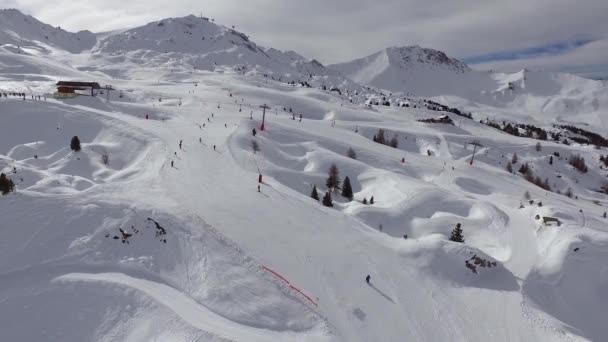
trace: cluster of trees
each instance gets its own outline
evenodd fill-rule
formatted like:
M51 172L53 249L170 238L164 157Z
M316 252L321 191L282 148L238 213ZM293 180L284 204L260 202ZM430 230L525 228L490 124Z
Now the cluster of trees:
M601 155L600 156L599 161L604 164L605 167L608 167L608 154L607 156Z
M332 192L340 191L341 196L348 199L349 201L353 200L354 196L350 179L347 175L342 182L340 179L339 170L335 164L332 164L328 172L328 177L326 183L327 190L325 194L322 199L322 205L329 207L333 207L333 201L331 195ZM310 196L317 201L320 199L316 185L314 185ZM367 200L365 199L363 204L367 204ZM370 203L373 204L373 196Z
M494 128L502 131L508 134L519 137L524 137L533 138L541 140L547 140L550 134L554 140L558 141L560 137L558 133L549 132L539 127L532 125L528 124L510 123L504 121L500 124L486 119L487 120L480 120L480 124L481 123Z
M555 125L555 127L564 129L576 134L581 135L588 139L584 139L579 137L570 137L570 139L575 141L579 143L593 144L599 146L608 147L608 140L600 135L574 126L568 125Z
M11 192L15 192L15 186L14 182L3 173L0 173L0 192L3 196Z
M399 147L398 146L398 139L396 134L394 134L392 138L389 140L387 138L384 129L379 129L377 134L373 136L372 140L375 142L395 148Z
M454 125L454 121L448 116L446 115L443 116L438 118L430 118L420 119L416 120L419 122L428 123L434 123L449 124Z
M553 191L549 183L548 177L543 180L538 176L535 176L533 171L530 167L528 163L524 163L519 168L517 172L522 174L526 180L548 191ZM570 157L569 162L572 165L578 170L584 173L588 171L587 167L583 158L579 155L575 154ZM513 173L513 165L518 164L518 157L515 153L507 164L506 169L508 172ZM575 197L571 188L568 188L563 194L570 198ZM608 193L608 181L600 187L600 192ZM560 155L557 151L549 158L549 164L553 164L553 155L559 157ZM530 194L526 191L526 199L529 199ZM556 190L555 193L561 194L561 190Z
M461 111L459 109L446 106L436 102L429 100L424 100L425 104L425 107L430 110L439 111L449 112L469 119L472 119L472 115L469 111L469 113Z
M518 172L523 174L525 179L531 183L532 183L546 190L551 191L551 189L548 178L547 178L543 181L539 176L535 176L533 170L529 167L528 163L524 163L520 168Z
M569 164L571 165L581 172L584 173L588 172L588 169L585 162L584 158L577 154L574 154L570 156L569 160Z
M546 190L551 191L551 186L550 186L548 178L546 178L543 181L539 176L535 176L533 171L527 162L522 164L517 172L522 174L526 180ZM506 170L510 173L513 173L513 165L518 163L518 154L514 154L511 160L507 164Z
M499 130L514 136L532 138L542 140L548 140L550 136L552 141L561 142L566 145L570 144L567 138L562 139L563 135L559 132L552 132L530 124L510 123L503 120L501 124L486 119L486 120L480 120L481 123ZM569 139L582 144L592 144L598 146L608 147L608 140L600 135L571 125L555 125L552 127L563 129L581 136L569 136Z

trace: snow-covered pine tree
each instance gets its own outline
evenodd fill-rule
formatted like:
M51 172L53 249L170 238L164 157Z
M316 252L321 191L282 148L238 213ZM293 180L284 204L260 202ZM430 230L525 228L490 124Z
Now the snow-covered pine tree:
M317 185L313 186L313 188L310 196L317 201L319 201L319 197L316 186Z
M389 146L394 147L392 148L397 148L398 146L398 140L397 135L394 135L389 142Z
M463 231L459 222L454 229L452 231L449 240L455 242L464 243L465 241L463 235Z
M251 146L254 154L255 154L260 151L260 149L259 145L256 140L252 140L251 142Z
M351 148L353 147L349 147L349 149L347 151L347 156L352 159L357 159L356 152Z
M339 171L336 165L334 164L333 163L330 167L328 174L328 178L326 182L326 185L329 190L332 191L340 190L340 184Z
M77 152L81 150L81 144L79 139L78 136L74 136L71 140L70 145L71 150Z
M327 207L333 207L333 203L330 192L331 191L327 191L324 196L322 202L323 205Z
M349 199L351 202L353 199L353 193L352 188L350 182L350 180L348 176L346 176L343 182L342 189L342 196Z
M0 192L3 196L11 192L15 191L15 186L12 180L5 175L4 173L0 173Z

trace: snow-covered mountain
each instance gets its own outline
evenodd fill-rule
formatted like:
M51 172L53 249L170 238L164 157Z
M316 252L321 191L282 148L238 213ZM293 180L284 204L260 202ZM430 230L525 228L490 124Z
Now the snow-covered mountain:
M474 70L461 61L447 56L442 52L417 46L388 48L364 58L328 66L357 82L392 91L434 98L440 102L460 107L466 110L479 113L487 117L488 107L507 111L509 116L532 118L546 123L564 121L603 125L602 118L608 115L608 87L605 82L582 78L574 75L561 73L523 70L512 74Z
M56 28L41 22L32 16L26 15L15 9L2 9L0 12L0 46L17 51L20 49L24 52L29 53L46 53L56 49L65 50L74 53L78 53L92 48L96 41L94 34L89 31L81 31L76 33L72 33L64 30L59 27Z
M20 44L0 42L0 161L0 243L0 340L81 342L206 341L497 341L606 341L608 308L603 300L608 290L608 152L607 130L593 121L605 107L598 84L568 75L527 71L511 74L477 72L439 52L419 48L389 49L397 70L416 69L429 92L439 76L480 77L476 94L441 92L431 99L359 84L295 52L260 47L238 31L193 16L163 20L136 28L94 35L93 43L45 44L18 11L5 11L13 25L0 20L0 29ZM57 80L95 81L114 88L98 96L53 97ZM330 189L328 176L334 164L341 186L353 192ZM378 69L386 65L378 55Z
M456 59L449 58L441 51L413 46L407 47L393 47L385 49L366 57L348 62L328 66L357 82L393 91L406 92L421 96L431 96L443 94L447 91L452 91L460 85L472 74L472 70L464 63Z
M244 72L254 69L260 72L281 77L285 80L307 80L312 76L331 76L335 79L340 77L337 73L327 69L317 61L309 60L293 51L284 52L273 48L265 48L258 45L245 34L234 29L212 22L208 18L191 16L164 19L131 29L105 34L92 49L92 53L113 56L120 56L136 63L147 63L147 65L176 63L190 65L195 69L208 70L224 67L235 67Z

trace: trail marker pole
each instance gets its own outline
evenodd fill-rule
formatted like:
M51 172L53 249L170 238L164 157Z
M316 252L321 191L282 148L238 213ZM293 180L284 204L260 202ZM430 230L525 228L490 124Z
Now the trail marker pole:
M480 148L483 147L478 140L475 140L468 144L470 144L474 146L474 149L473 154L470 161L470 165L473 165L475 155L478 147Z
M263 117L260 129L262 131L266 130L265 129L265 110L267 109L271 109L265 104L259 107L263 109Z

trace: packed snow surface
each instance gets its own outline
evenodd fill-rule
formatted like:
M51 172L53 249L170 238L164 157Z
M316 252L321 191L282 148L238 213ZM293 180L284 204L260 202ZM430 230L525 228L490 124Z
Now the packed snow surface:
M420 48L389 49L342 70L351 80L297 54L259 47L239 32L196 17L166 19L134 29L101 34L65 33L12 10L0 12L0 93L8 93L0 98L0 170L16 183L16 191L0 198L0 341L600 341L607 340L608 242L607 196L600 192L607 175L599 159L606 149L583 144L546 141L513 136L479 122L487 117L551 127L557 118L535 107L540 95L549 100L543 104L567 123L584 123L605 137L599 112L605 111L605 100L586 102L603 85L571 76L540 73L484 76L484 83L531 90L532 94L499 102L512 89L495 89L496 102L485 101L482 94L427 93L430 87L393 90L434 97L435 101L483 108L483 117L474 111L474 119L419 107L369 106L358 100L366 94L377 96L378 91L355 81L386 89L397 83L373 83L395 58L426 65L443 65L425 75L467 75L475 71L439 52ZM332 163L338 167L340 180L348 175L354 193L352 201L332 191L333 207L326 207L309 196L314 185L325 196L327 173ZM110 93L64 99L52 98L57 80L93 81L114 87ZM549 192L525 180L517 171L525 163L554 190ZM583 174L567 162L574 153L583 156L589 169ZM396 148L371 141L381 131L398 142ZM463 227L464 244L447 239L458 222ZM447 114L455 124L419 122ZM69 148L72 137L78 135L82 148L78 153ZM330 84L352 90L349 94L321 87ZM545 217L558 218L561 224L542 224ZM504 170L517 153L513 174ZM408 103L425 103L422 97L410 97ZM265 103L265 130L260 129ZM288 81L309 80L312 86ZM570 188L574 196L559 195ZM357 158L346 156L351 147Z

